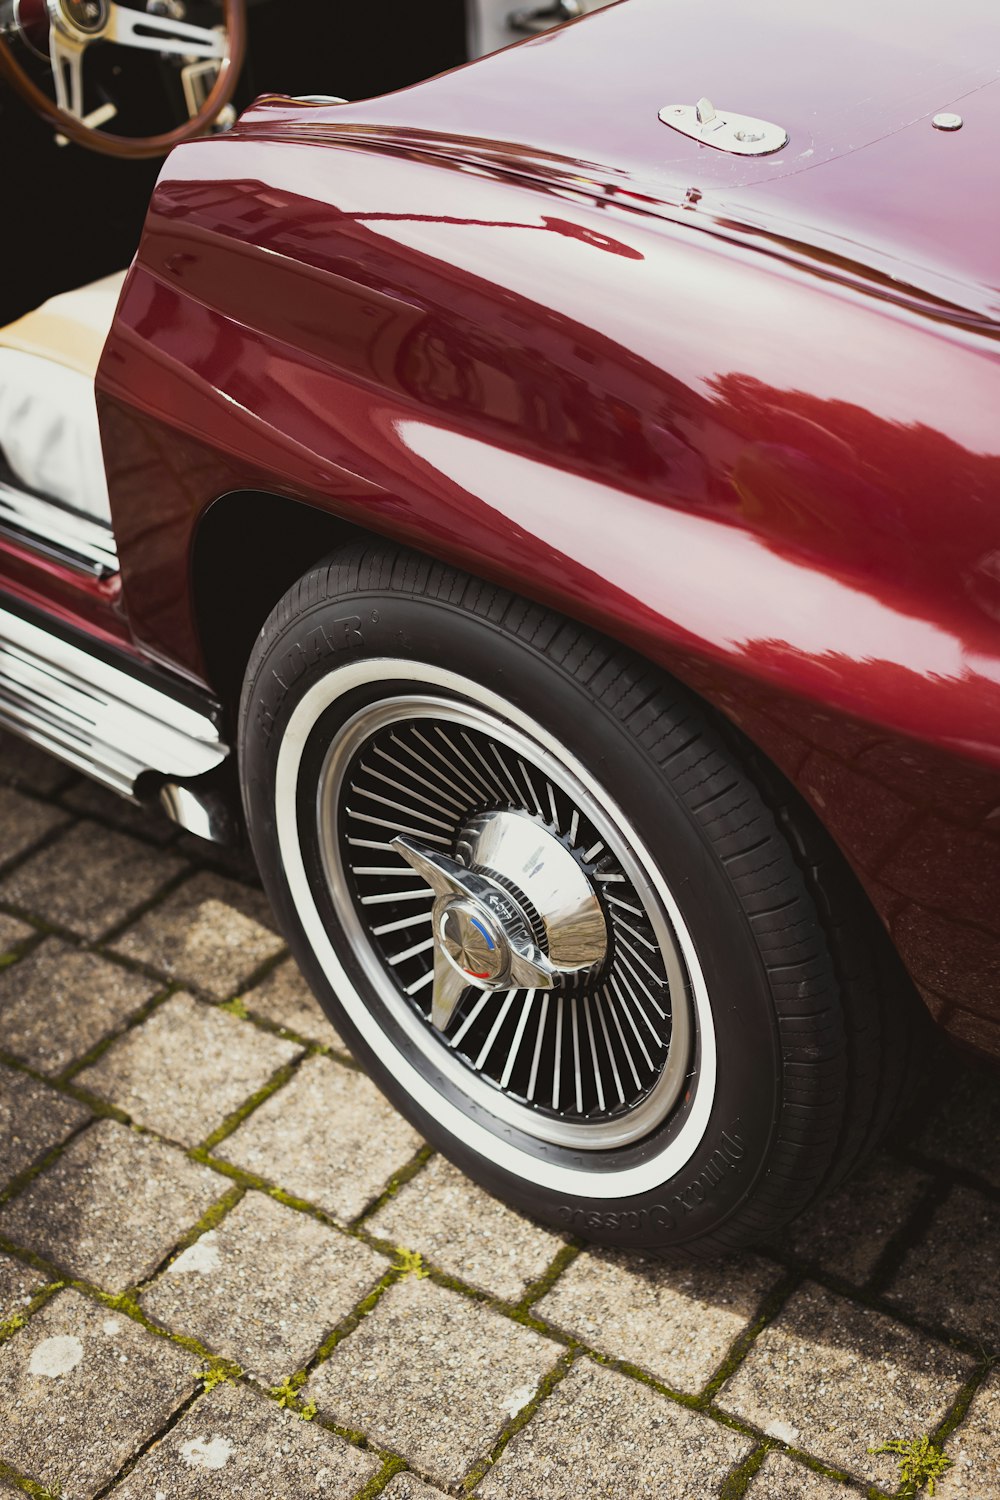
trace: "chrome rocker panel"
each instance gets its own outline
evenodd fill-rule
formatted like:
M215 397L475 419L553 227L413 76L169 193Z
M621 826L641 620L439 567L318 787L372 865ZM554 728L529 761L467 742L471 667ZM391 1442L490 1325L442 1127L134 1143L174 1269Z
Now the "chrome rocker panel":
M152 775L156 792L165 784L190 782L219 767L230 753L209 713L198 710L127 669L127 664L115 665L22 616L0 608L0 724L122 795L138 800L140 779Z
M112 530L107 524L16 487L0 477L0 530L26 540L33 546L95 577L108 577L118 572L118 558Z

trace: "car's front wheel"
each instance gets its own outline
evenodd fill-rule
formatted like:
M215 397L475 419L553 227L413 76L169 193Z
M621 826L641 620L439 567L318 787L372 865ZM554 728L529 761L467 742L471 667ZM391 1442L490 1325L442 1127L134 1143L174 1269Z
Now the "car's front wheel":
M906 1041L898 987L878 979L878 940L868 912L819 829L763 792L698 701L627 652L548 611L397 548L353 546L313 570L283 598L264 626L248 667L239 725L246 816L264 883L296 957L335 1025L375 1080L426 1137L485 1186L540 1219L595 1240L626 1245L730 1248L795 1215L881 1131L903 1082Z

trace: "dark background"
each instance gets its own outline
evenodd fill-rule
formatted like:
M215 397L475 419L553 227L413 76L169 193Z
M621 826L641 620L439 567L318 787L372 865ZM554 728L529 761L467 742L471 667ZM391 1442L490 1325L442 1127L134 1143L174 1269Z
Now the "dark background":
M3 197L0 236L0 327L60 291L80 286L127 265L136 248L148 200L161 165L159 161L128 163L100 156L76 146L57 147L51 130L0 82L0 167ZM383 0L336 4L336 0L251 0L249 55L235 103L242 108L260 93L332 94L355 99L391 91L454 66L466 60L464 0ZM177 69L154 55L107 45L91 48L84 61L87 111L110 98L119 106L120 116L109 128L119 134L152 134L170 128L186 117ZM190 0L187 18L195 24L217 24L222 12L218 0ZM19 51L37 81L51 93L47 70Z

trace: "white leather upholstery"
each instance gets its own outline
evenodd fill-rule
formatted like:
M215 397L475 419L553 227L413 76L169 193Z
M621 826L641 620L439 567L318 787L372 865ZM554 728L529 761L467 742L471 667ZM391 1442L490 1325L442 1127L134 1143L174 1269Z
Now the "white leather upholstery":
M125 272L57 296L0 332L0 450L16 477L28 487L100 520L110 521L110 510L94 393L94 379L101 351L110 329Z

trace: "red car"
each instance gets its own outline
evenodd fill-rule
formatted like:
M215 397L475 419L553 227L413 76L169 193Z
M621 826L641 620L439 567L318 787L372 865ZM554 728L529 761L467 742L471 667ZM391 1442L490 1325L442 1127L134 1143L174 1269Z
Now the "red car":
M340 1033L406 1117L475 1179L540 1219L604 1243L720 1251L777 1228L845 1175L895 1116L925 1046L928 1016L978 1049L1000 1054L1000 115L1000 11L983 1L802 4L631 0L545 32L568 8L518 14L525 42L365 102L266 95L221 130L245 42L243 4L225 0L228 38L210 26L212 1L130 8L103 0L6 0L5 104L19 92L34 203L52 170L62 231L10 265L0 351L0 721L128 796L159 801L188 829L217 840L248 838L287 941ZM291 93L305 71L359 94L439 70L468 56L457 8L392 41L383 25L339 80L335 46L317 67L316 33L339 8L301 2L293 38L285 6L250 10L251 63ZM129 272L78 285L126 263L153 158L191 134L165 161ZM170 137L151 118L183 88L189 121ZM139 166L52 145L62 135Z

